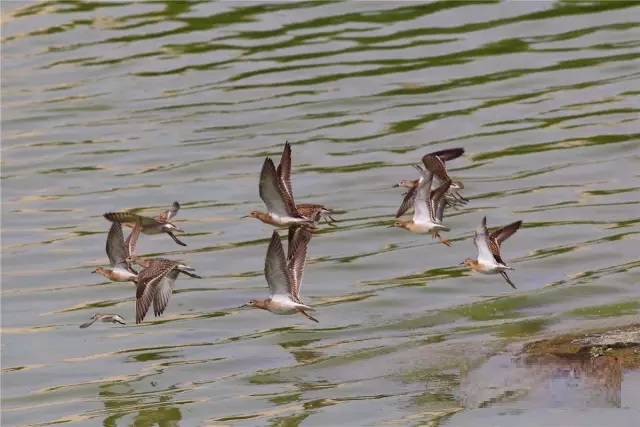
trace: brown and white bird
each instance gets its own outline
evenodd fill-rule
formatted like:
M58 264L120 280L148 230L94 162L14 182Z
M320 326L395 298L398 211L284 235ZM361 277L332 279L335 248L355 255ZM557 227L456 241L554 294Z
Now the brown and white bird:
M103 215L108 221L117 222L133 227L137 221L140 221L142 233L152 235L164 233L168 234L176 243L182 246L187 246L174 235L175 232L184 233L184 231L175 226L171 221L177 214L180 208L180 204L175 200L171 208L155 217L150 217L141 215L131 212L108 212Z
M521 220L512 223L489 233L486 224L486 215L482 220L480 224L476 229L474 237L474 243L478 251L478 255L477 259L466 258L460 265L466 265L474 270L484 274L501 274L508 284L515 289L517 288L509 278L506 272L508 270L515 270L502 260L500 253L500 244L512 235L523 225Z
M307 311L316 311L311 307L302 303L300 299L300 292L307 253L307 247L311 237L311 233L307 228L301 227L290 228L290 232L295 234L289 238L288 254L286 258L278 233L274 229L267 251L265 262L265 276L269 289L269 297L263 300L253 299L239 308L250 307L262 309L278 315L289 315L299 313L316 323L318 320L311 316Z

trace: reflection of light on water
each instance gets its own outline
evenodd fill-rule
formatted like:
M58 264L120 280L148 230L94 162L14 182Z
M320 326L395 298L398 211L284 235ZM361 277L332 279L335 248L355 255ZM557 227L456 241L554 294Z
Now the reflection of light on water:
M461 383L461 404L468 408L512 405L508 403L517 401L517 407L536 408L583 408L601 407L621 408L621 382L622 378L620 361L614 357L605 356L583 360L538 362L534 363L525 363L522 359L499 355L492 358L482 367L463 376Z

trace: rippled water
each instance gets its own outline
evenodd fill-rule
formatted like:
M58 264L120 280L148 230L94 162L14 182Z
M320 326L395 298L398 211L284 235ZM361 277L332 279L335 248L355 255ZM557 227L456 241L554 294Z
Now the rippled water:
M289 3L207 2L2 2L2 425L225 425L242 426L409 425L466 424L478 411L460 401L460 369L477 366L507 343L597 318L626 316L636 320L640 312L640 185L640 101L640 7L632 2L527 2L491 3L303 2ZM325 203L339 212L339 228L326 227L310 244L303 295L317 309L318 325L298 316L279 316L235 307L268 294L262 270L271 227L241 216L263 207L257 192L257 177L265 155L278 157L285 140L293 143L293 186L298 201ZM109 225L101 216L106 211L134 209L156 215L177 199L183 204L176 223L187 231L184 249L165 236L142 236L138 251L186 261L205 279L181 277L164 316L134 325L134 287L89 274L96 266L108 264L103 245ZM453 176L464 181L470 204L445 218L453 246L448 248L429 238L388 227L401 200L401 191L390 187L400 179L416 178L410 165L429 151L464 146L465 156L449 164ZM523 219L524 227L503 245L503 257L517 269L510 276L519 289L510 289L499 276L478 275L458 264L475 253L471 233L484 214L492 227ZM535 425L541 415L523 404L520 413L491 413L484 424ZM98 311L119 313L131 322L123 328L101 323L81 330L78 326ZM620 407L638 410L638 375L626 377ZM630 426L629 410L613 412L606 420Z

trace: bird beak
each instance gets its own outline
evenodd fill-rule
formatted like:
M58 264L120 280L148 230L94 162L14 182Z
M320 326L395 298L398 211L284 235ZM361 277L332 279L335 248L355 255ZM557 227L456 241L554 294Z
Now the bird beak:
M91 271L91 273L95 273L98 271L95 270L93 271Z
M459 265L463 265L466 263L464 261L459 264Z
M239 218L243 219L241 218L247 218L251 216L249 215L245 215Z
M398 184L396 184L391 187L394 188L401 186Z
M248 304L244 304L238 307L239 308L245 308L249 306Z
M389 226L386 228L391 228L395 227L395 224L393 224Z

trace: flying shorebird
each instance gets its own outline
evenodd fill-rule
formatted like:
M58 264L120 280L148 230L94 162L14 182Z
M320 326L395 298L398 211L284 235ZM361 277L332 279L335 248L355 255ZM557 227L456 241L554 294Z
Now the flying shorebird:
M97 267L92 273L99 273L112 281L121 282L133 281L135 284L137 277L137 273L126 260L129 256L123 237L123 233L121 224L117 222L113 222L108 233L106 243L106 250L110 263L110 268Z
M86 328L90 326L95 322L99 320L105 323L113 323L126 324L125 319L120 316L116 314L107 314L97 313L87 322L80 325L80 328Z
M455 189L460 189L464 188L462 183L459 181L452 181L449 188L443 197L441 201L444 205L443 207L452 207L454 210L468 202L468 200L459 195L457 192L451 190L455 185ZM406 185L413 185L405 194L405 196L396 214L396 218L398 218L405 214L414 204L418 184L421 178L414 181L400 181L400 183L406 182L415 183L415 185L411 184ZM432 180L431 191L436 190L441 183L436 180ZM413 166L417 168L421 168L421 166ZM457 194L457 197L452 194ZM399 184L395 186L401 186Z
M414 215L412 220L397 220L389 227L400 227L416 233L430 233L434 237L439 238L442 243L448 246L452 246L449 241L440 236L439 231L450 231L449 227L442 224L442 220L444 208L444 203L442 199L450 184L449 182L445 182L435 190L431 190L431 186L433 178L433 174L416 165L415 167L420 171L421 177L416 191L416 195L414 201Z
M289 197L293 200L293 194L291 180L291 168L292 164L291 157L291 145L286 141L282 154L280 162L277 168L277 175ZM334 211L321 204L299 203L301 204L296 204L297 211L306 218L312 219L317 223L323 217L328 224L335 227L335 220L330 216Z
M501 274L508 284L516 290L516 287L507 275L506 270L515 270L503 261L500 254L500 247L502 242L507 239L517 231L522 224L521 220L512 223L501 228L495 230L489 234L486 224L486 215L475 230L474 243L478 251L478 259L473 259L467 258L460 265L466 265L474 270L484 274Z
M259 192L260 196L267 208L267 212L263 212L255 210L241 218L251 217L256 218L264 223L276 226L305 225L313 227L315 223L314 219L305 218L297 209L292 194L287 191L283 182L278 177L277 171L271 158L267 157L264 161L260 176L259 187Z
M450 183L447 193L444 198L448 206L455 208L461 205L468 203L468 199L464 198L458 191L464 189L464 184L460 181L455 181L450 178L447 172L445 162L460 157L464 152L464 148L452 148L433 152L423 156L422 161L425 167L435 175L436 179L433 180L431 190L435 190L446 181ZM395 218L402 216L413 204L413 199L415 196L415 189L418 185L419 179L414 180L402 180L392 187L405 187L409 188Z
M180 273L185 273L192 277L200 278L202 277L188 272L188 270L193 271L194 269L188 265L167 259L161 258L145 259L146 267L139 272L136 291L136 324L142 322L153 302L154 314L157 317L162 315L173 292L175 281Z
M288 248L288 254L286 258L278 233L274 229L268 248L265 261L265 275L269 288L270 296L264 300L251 299L248 303L239 308L252 307L266 310L278 315L288 315L300 313L314 322L319 322L306 311L316 311L311 307L301 303L300 292L307 252L307 247L311 237L311 232L302 226L289 229L294 235L289 239L291 243Z
M141 232L147 234L156 235L154 234L166 233L178 244L182 246L188 246L178 239L174 234L176 232L185 233L180 229L170 222L177 214L181 206L176 200L170 209L155 217L142 216L132 212L108 212L103 215L107 220L126 224L132 228L139 219L141 226Z
M125 261L131 270L134 263L139 265L147 269L151 264L151 262L154 258L145 258L135 255L135 251L140 233L141 229L140 219L139 217L125 243L125 249L127 256ZM195 270L183 263L177 262L177 267L178 271L191 277L196 278L202 278L202 277L189 271ZM155 258L156 259L164 259L162 258Z

